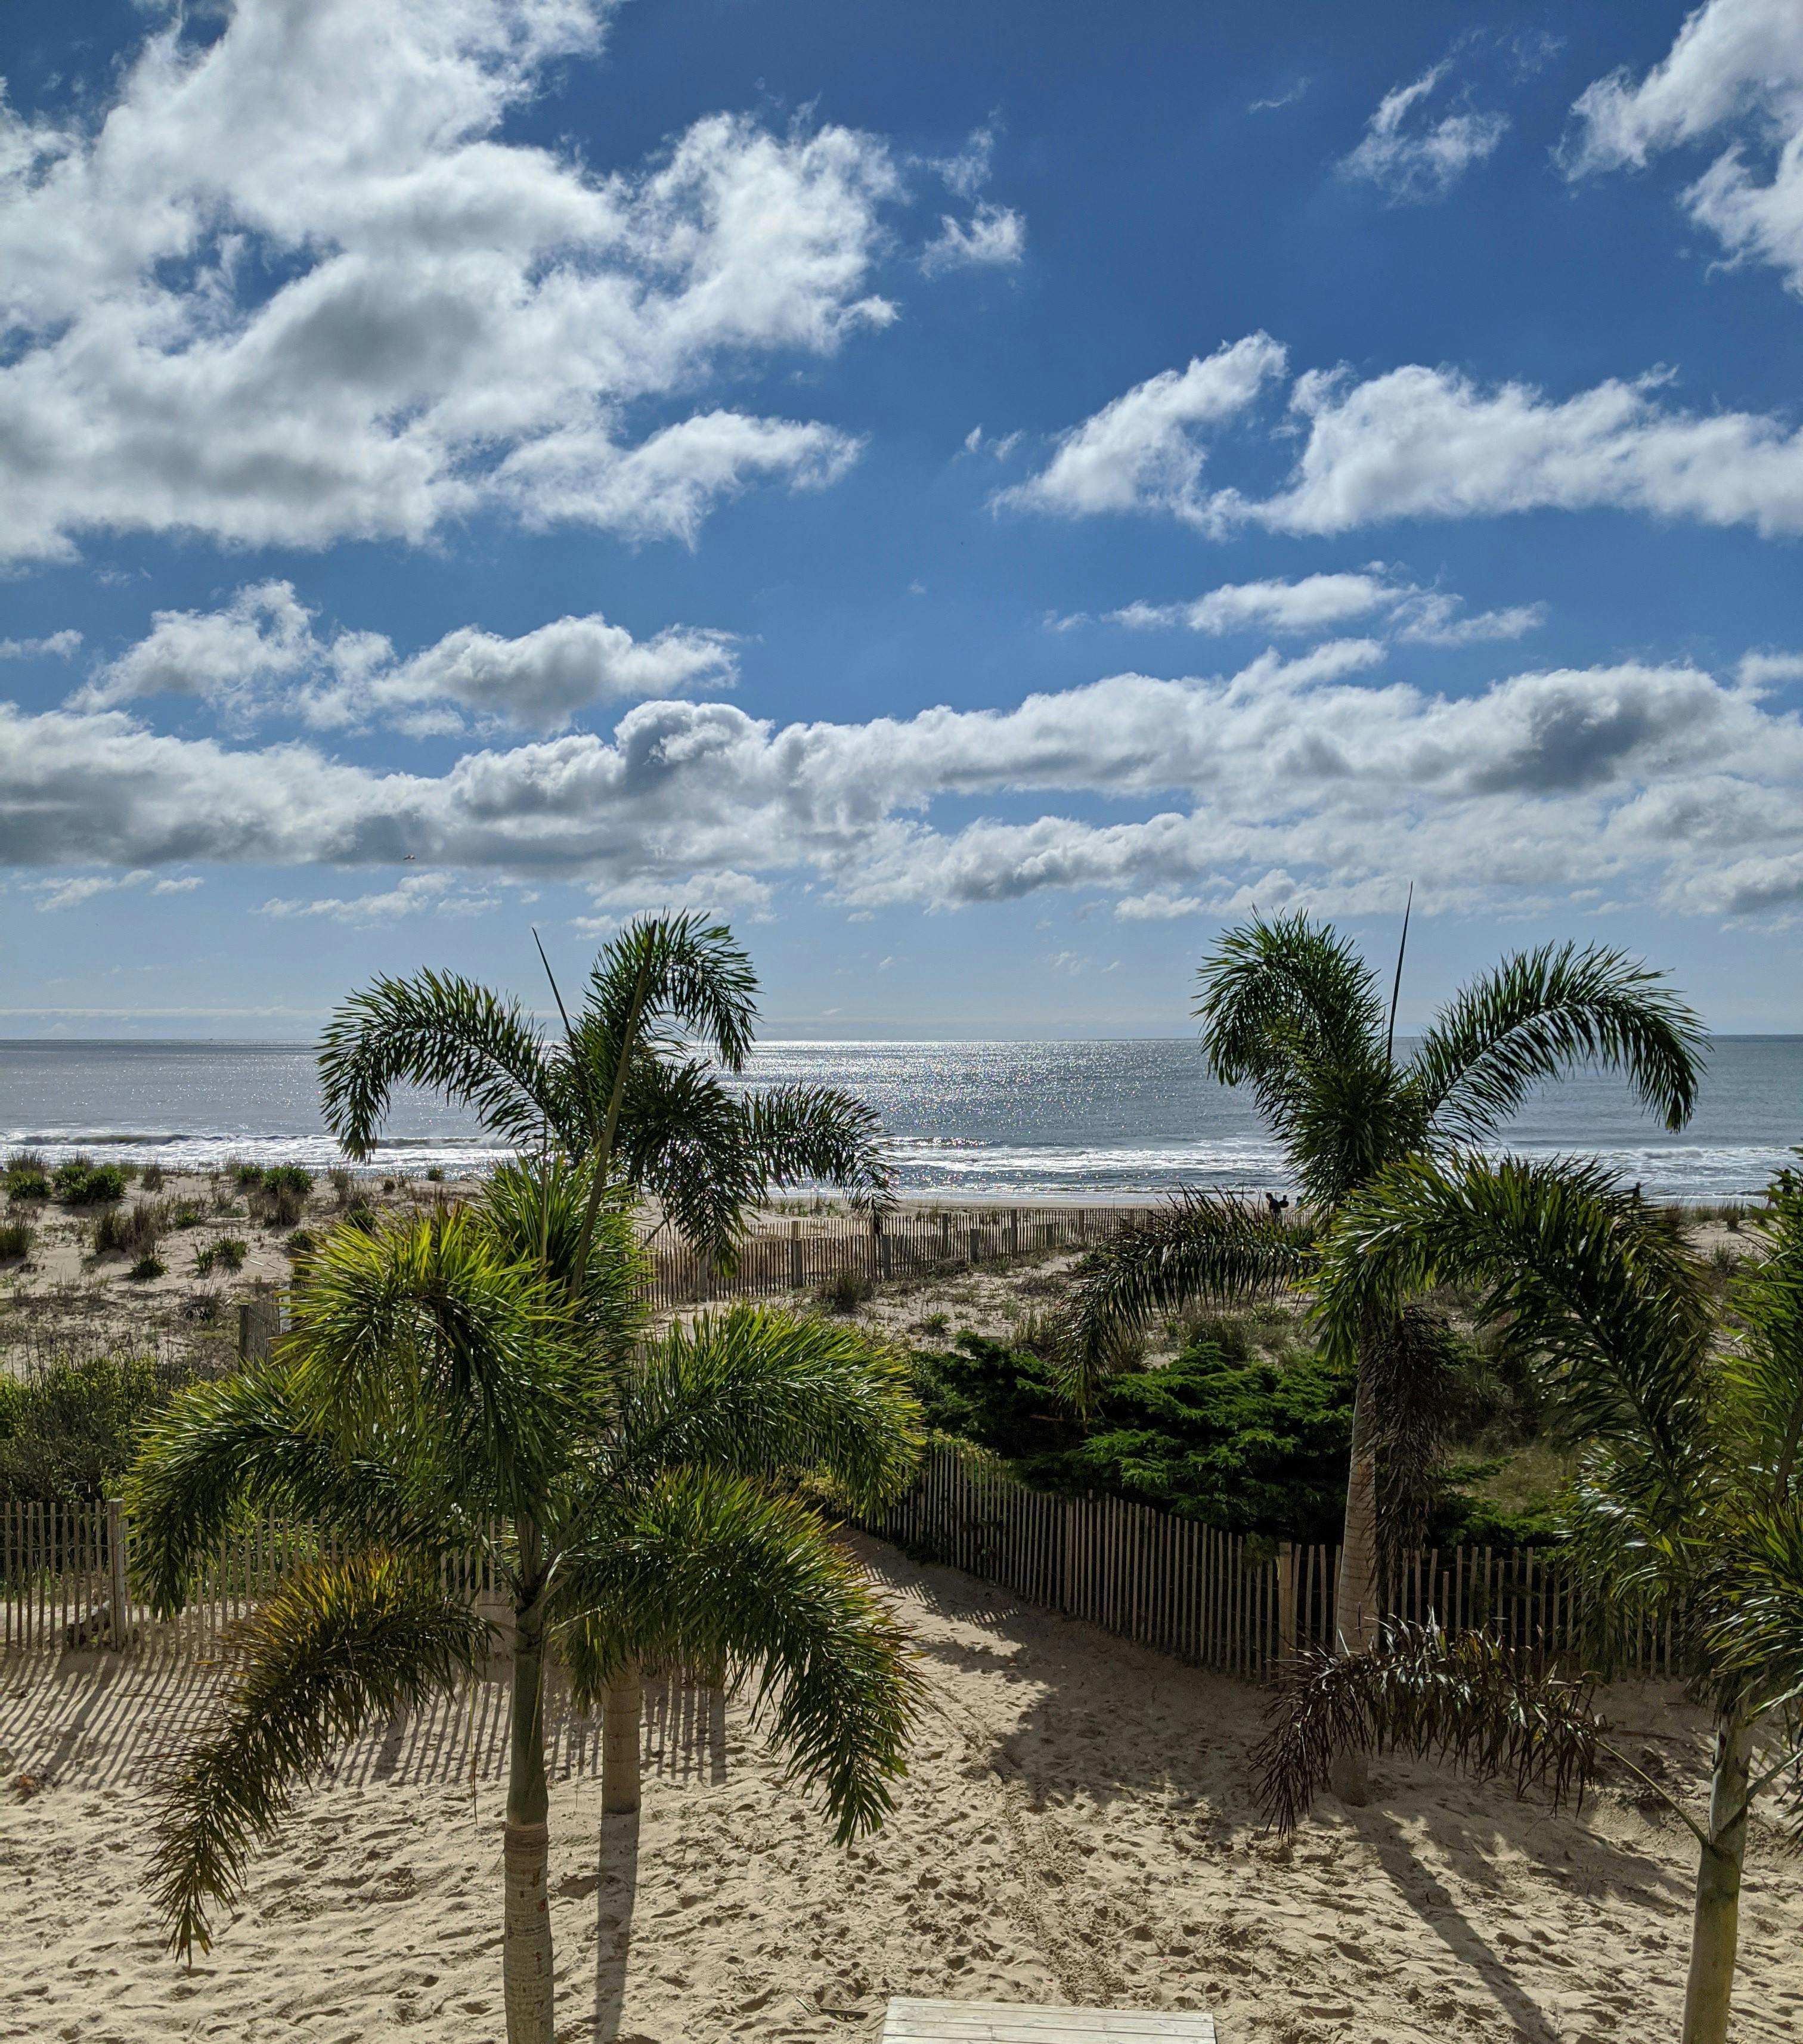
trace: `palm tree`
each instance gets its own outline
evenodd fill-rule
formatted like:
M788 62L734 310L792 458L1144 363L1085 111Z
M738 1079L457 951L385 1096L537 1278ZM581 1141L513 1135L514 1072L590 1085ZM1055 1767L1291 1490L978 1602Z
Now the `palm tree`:
M890 1203L890 1179L877 1120L866 1105L836 1088L806 1085L734 1092L721 1074L741 1073L755 1036L756 978L748 957L725 928L691 914L640 917L600 950L574 1017L551 979L563 1025L561 1040L548 1043L518 1005L460 976L424 971L410 978L383 978L340 1006L323 1035L319 1057L324 1116L348 1155L362 1159L374 1151L396 1085L423 1085L475 1112L491 1135L521 1152L586 1161L590 1193L582 1228L590 1233L609 1202L652 1195L671 1224L719 1268L731 1267L745 1213L776 1187L811 1179L841 1186L874 1215ZM641 1690L637 1668L626 1664L610 1682L605 1706L617 1729L606 1739L603 1806L620 1813L637 1807ZM571 1270L591 1273L590 1259L577 1249Z
M224 1719L189 1754L168 1786L160 1818L156 1895L179 1954L208 1946L210 1910L240 1890L252 1841L272 1829L336 1740L458 1680L486 1650L488 1630L449 1583L473 1555L504 1585L511 1609L511 1740L505 1831L504 1976L509 2044L549 2044L553 2030L544 1712L547 1660L560 1662L584 1709L627 1662L698 1669L724 1682L749 1680L795 1780L821 1793L843 1842L880 1823L899 1772L915 1687L898 1631L794 1480L818 1474L858 1510L891 1496L909 1480L918 1452L917 1414L895 1361L851 1330L744 1308L635 1348L629 1316L635 1251L630 1217L617 1201L594 1208L587 1166L507 1166L481 1203L365 1234L335 1231L296 1292L294 1328L271 1363L183 1393L148 1441L135 1476L138 1570L158 1610L179 1610L202 1567L251 1508L318 1528L321 1554L298 1564L249 1624Z
M1394 1023L1401 958L1387 1005L1371 969L1341 934L1300 915L1254 920L1226 932L1200 969L1199 1015L1210 1070L1225 1085L1247 1085L1282 1149L1307 1210L1297 1225L1228 1198L1192 1195L1116 1238L1090 1258L1078 1286L1071 1377L1081 1398L1119 1350L1119 1329L1201 1297L1235 1301L1306 1283L1314 1262L1314 1231L1384 1166L1413 1155L1447 1156L1486 1143L1539 1084L1589 1063L1620 1070L1644 1108L1675 1129L1694 1106L1704 1038L1697 1017L1651 971L1614 951L1567 944L1513 955L1455 996L1405 1060L1395 1057ZM1430 1313L1397 1308L1361 1331L1335 1629L1347 1652L1368 1644L1383 1611L1386 1565L1417 1530L1440 1439L1438 1391L1449 1353L1443 1328ZM1363 1756L1349 1748L1337 1762L1335 1788L1347 1802L1366 1800Z
M1349 1343L1372 1313L1436 1281L1479 1287L1507 1342L1540 1375L1581 1456L1564 1509L1567 1561L1585 1594L1596 1669L1610 1673L1634 1630L1669 1624L1693 1692L1712 1707L1715 1737L1709 1808L1701 1818L1643 1775L1695 1835L1699 1854L1683 2044L1723 2044L1727 2034L1747 1825L1756 1794L1783 1781L1793 1820L1803 1781L1803 1178L1787 1171L1770 1189L1755 1248L1720 1299L1663 1222L1593 1166L1416 1159L1386 1171L1341 1213L1317 1283L1317 1308L1332 1342ZM1581 1791L1605 1746L1584 1685L1540 1675L1501 1649L1393 1627L1361 1654L1315 1666L1291 1694L1259 1758L1267 1810L1283 1827L1293 1826L1328 1770L1323 1750L1339 1740L1389 1743Z
M836 1088L798 1085L735 1093L720 1074L741 1073L754 1040L756 980L748 958L725 927L684 915L637 918L600 950L574 1017L552 985L563 1023L562 1042L548 1043L519 1005L459 975L423 971L409 978L382 978L340 1006L323 1035L319 1056L324 1118L348 1155L362 1159L374 1151L396 1085L424 1086L473 1110L491 1135L526 1155L549 1148L592 1162L588 1228L616 1189L655 1197L669 1221L720 1265L730 1265L744 1214L773 1188L811 1179L845 1187L856 1204L881 1208L891 1197L878 1124L867 1105Z

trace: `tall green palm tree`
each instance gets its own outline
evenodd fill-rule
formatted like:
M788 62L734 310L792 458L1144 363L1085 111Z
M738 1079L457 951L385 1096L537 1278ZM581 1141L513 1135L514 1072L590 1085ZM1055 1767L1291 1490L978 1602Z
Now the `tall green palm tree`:
M397 1085L421 1085L473 1110L493 1136L526 1155L549 1148L592 1164L590 1228L608 1195L619 1188L656 1198L670 1222L719 1264L730 1264L745 1212L775 1187L811 1179L840 1185L866 1207L886 1204L891 1185L877 1120L866 1105L840 1089L817 1085L736 1090L721 1076L741 1073L755 1039L756 978L748 955L725 926L683 914L638 918L598 952L575 1015L563 1010L561 1040L548 1041L518 1005L458 975L423 971L408 978L383 977L339 1008L323 1035L319 1055L324 1118L348 1155L364 1158L374 1151Z
M1372 1315L1436 1281L1478 1287L1508 1345L1537 1374L1580 1460L1563 1508L1567 1562L1585 1592L1593 1668L1609 1675L1638 1631L1669 1626L1693 1691L1713 1709L1714 1742L1709 1811L1701 1818L1651 1780L1696 1837L1699 1854L1682 2044L1724 2044L1738 1935L1738 1904L1750 1809L1759 1792L1784 1782L1791 1820L1803 1821L1803 1178L1781 1174L1754 1229L1754 1248L1721 1298L1662 1221L1593 1166L1418 1159L1387 1170L1344 1208L1326 1251L1316 1303L1332 1342L1351 1343ZM1500 1650L1394 1628L1359 1655L1315 1667L1293 1693L1260 1757L1262 1787L1271 1814L1287 1827L1326 1775L1328 1749L1348 1739L1386 1742L1580 1788L1606 1746L1581 1685L1540 1677Z
M1614 951L1567 944L1513 955L1455 996L1405 1059L1394 1055L1395 1005L1350 942L1334 929L1300 915L1254 920L1227 932L1200 968L1197 1009L1210 1070L1223 1085L1247 1085L1283 1151L1306 1209L1296 1225L1230 1198L1191 1195L1116 1238L1089 1258L1077 1289L1071 1375L1079 1398L1119 1351L1119 1329L1201 1297L1236 1301L1307 1283L1314 1263L1316 1232L1357 1189L1398 1158L1451 1155L1486 1143L1537 1085L1587 1064L1620 1071L1644 1108L1675 1129L1693 1108L1705 1039L1697 1016L1653 972ZM1417 1527L1440 1437L1438 1389L1448 1350L1433 1316L1397 1307L1364 1329L1356 1346L1357 1380L1335 1626L1345 1650L1355 1652L1371 1639L1383 1609L1385 1563ZM1366 1800L1363 1756L1348 1749L1337 1764L1336 1788L1350 1803Z
M424 971L409 978L382 978L340 1007L325 1033L318 1054L325 1118L349 1155L363 1158L375 1149L397 1084L421 1085L474 1111L493 1136L525 1154L554 1155L585 1165L590 1194L582 1228L590 1233L609 1204L652 1196L669 1223L720 1268L731 1267L745 1213L776 1187L809 1180L840 1185L873 1213L890 1203L891 1180L878 1122L865 1103L831 1086L733 1089L723 1076L742 1072L755 1037L756 979L749 958L726 928L690 914L638 917L598 953L573 1016L552 979L562 1035L548 1041L517 1004L459 976ZM606 1708L618 1729L605 1740L603 1804L617 1812L636 1807L640 1689L637 1669L627 1664L609 1685ZM576 1252L572 1270L590 1272L590 1259Z
M137 1569L157 1609L179 1610L202 1567L253 1508L319 1528L324 1556L298 1563L251 1623L224 1720L190 1753L168 1788L160 1820L156 1891L176 1950L207 1946L210 1910L240 1890L252 1842L275 1826L336 1740L459 1679L486 1650L487 1628L449 1584L472 1554L504 1585L511 1612L511 1737L504 1840L504 1979L509 2044L550 2044L553 2030L544 1708L547 1661L560 1662L583 1708L627 1662L698 1669L726 1682L749 1680L794 1779L822 1796L843 1842L881 1823L903 1754L915 1686L897 1628L794 1480L816 1473L864 1510L905 1485L919 1452L918 1416L896 1361L851 1330L744 1308L638 1345L630 1322L634 1251L630 1217L616 1201L591 1228L589 1166L507 1167L481 1203L364 1234L336 1230L295 1292L294 1329L270 1364L183 1393L148 1439L134 1476Z

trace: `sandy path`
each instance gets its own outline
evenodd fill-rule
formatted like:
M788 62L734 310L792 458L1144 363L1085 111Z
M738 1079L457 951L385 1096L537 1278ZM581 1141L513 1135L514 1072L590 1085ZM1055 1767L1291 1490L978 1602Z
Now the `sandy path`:
M563 2040L871 2038L890 1993L1211 2008L1224 2043L1674 2038L1686 1943L1692 1852L1681 1829L1611 1791L1573 1819L1420 1767L1380 1765L1383 1807L1348 1815L1332 1804L1287 1848L1259 1837L1247 1796L1244 1751L1259 1729L1257 1694L1019 1606L951 1570L918 1569L874 1544L867 1550L920 1642L930 1699L897 1813L882 1836L843 1854L790 1792L740 1712L647 1728L653 1764L640 1821L599 1825L594 1728L559 1726L552 1865ZM208 1707L209 1670L94 1656L0 1669L0 1739L6 1770L49 1776L40 1793L0 1806L0 2038L375 2040L401 2032L462 2044L498 2038L499 1686L363 1741L256 1864L245 1911L190 1974L165 1958L140 1894L147 1769ZM1803 1867L1759 1835L1749 1869L1737 2036L1790 2039L1803 2028ZM1693 1777L1690 1721L1652 1693L1617 1699L1640 1750Z

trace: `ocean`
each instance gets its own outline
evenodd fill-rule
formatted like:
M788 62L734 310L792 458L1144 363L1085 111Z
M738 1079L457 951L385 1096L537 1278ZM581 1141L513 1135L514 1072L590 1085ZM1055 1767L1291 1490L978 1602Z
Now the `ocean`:
M1194 1039L1073 1042L771 1042L759 1047L745 1083L831 1082L867 1099L887 1129L904 1193L963 1201L1146 1201L1184 1185L1282 1191L1290 1181L1247 1096L1213 1082ZM55 1161L74 1152L205 1170L230 1159L301 1162L318 1170L340 1159L321 1121L311 1047L279 1043L0 1040L0 1143L39 1147ZM1728 1036L1715 1041L1697 1112L1688 1129L1672 1135L1638 1112L1620 1082L1590 1072L1542 1090L1506 1132L1505 1147L1524 1153L1595 1153L1651 1198L1703 1202L1756 1193L1803 1142L1803 1036ZM471 1120L427 1096L398 1098L383 1153L390 1169L479 1170L498 1155Z

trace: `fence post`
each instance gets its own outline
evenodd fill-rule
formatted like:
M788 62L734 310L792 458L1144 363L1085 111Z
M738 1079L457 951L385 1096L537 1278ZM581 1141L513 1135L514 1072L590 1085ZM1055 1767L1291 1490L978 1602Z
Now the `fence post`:
M798 1219L791 1219L790 1224L790 1239L788 1250L790 1289L798 1292L803 1289L802 1254L801 1240L801 1221Z
M1292 1543L1279 1543L1277 1551L1278 1641L1282 1670L1286 1673L1294 1665L1297 1650L1297 1623L1295 1550Z
M123 1649L129 1637L125 1520L122 1500L111 1497L106 1500L106 1519L110 1595L110 1627L113 1646Z

